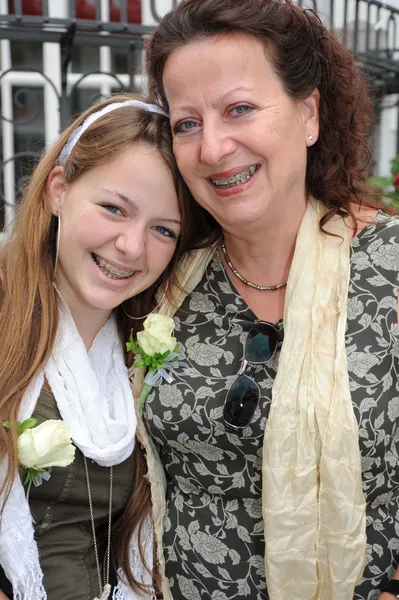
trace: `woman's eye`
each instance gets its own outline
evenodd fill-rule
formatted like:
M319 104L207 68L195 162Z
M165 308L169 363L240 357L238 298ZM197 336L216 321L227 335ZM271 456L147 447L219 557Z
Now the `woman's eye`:
M116 215L122 214L122 212L120 208L114 205L110 205L106 204L102 206L109 212Z
M252 107L248 105L240 105L231 109L230 113L234 116L240 116L244 114L245 114L251 110L252 110Z
M162 226L154 226L152 229L158 232L162 235L166 237L171 237L169 238L177 239L178 236L175 233L175 232L169 229Z
M190 120L189 120L177 123L174 127L174 132L177 133L184 133L193 130L197 125L196 121Z

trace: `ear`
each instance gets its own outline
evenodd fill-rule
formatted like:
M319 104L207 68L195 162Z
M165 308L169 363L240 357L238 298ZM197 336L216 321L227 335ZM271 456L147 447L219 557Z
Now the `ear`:
M64 168L60 166L56 166L50 173L47 180L47 190L49 198L50 206L51 211L54 216L58 216L61 211L63 201L68 187L64 179Z
M311 147L317 140L319 133L319 109L320 93L317 87L310 95L299 103L301 112L306 144Z

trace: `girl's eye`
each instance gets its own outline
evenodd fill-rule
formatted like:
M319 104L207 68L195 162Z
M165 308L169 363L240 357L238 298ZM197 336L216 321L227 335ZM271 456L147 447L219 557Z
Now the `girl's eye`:
M197 125L196 121L190 120L186 120L188 121L184 121L177 123L174 127L174 133L184 133L193 130Z
M120 208L114 205L108 205L106 204L102 206L109 212L116 215L122 214L122 212Z
M245 114L251 110L253 108L247 105L239 105L231 109L231 111L230 111L233 116L240 116L244 114Z
M162 226L154 226L152 229L158 232L162 235L166 237L171 237L169 238L177 239L178 236L175 233L175 232L169 229Z

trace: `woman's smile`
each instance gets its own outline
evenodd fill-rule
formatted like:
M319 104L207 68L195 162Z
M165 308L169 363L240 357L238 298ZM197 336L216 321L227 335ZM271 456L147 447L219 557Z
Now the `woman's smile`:
M213 185L214 185L218 188L223 188L223 189L235 187L240 185L246 183L251 180L257 169L261 165L253 165L249 167L230 175L219 174L213 175L209 178Z
M196 41L175 50L167 59L164 71L164 86L169 105L175 157L181 173L198 203L216 219L224 229L249 231L253 234L275 218L282 219L281 211L285 211L288 219L296 210L302 214L305 203L305 176L307 149L304 125L308 112L308 100L296 101L287 94L281 80L265 54L262 41L242 33L233 36L222 35L203 41ZM195 61L195 71L189 68ZM224 202L229 197L235 202Z
M57 284L67 302L80 307L100 309L106 315L119 304L136 295L154 283L167 266L175 250L180 228L180 217L177 199L169 169L156 149L144 143L139 142L120 153L113 161L85 173L63 193L62 218Z

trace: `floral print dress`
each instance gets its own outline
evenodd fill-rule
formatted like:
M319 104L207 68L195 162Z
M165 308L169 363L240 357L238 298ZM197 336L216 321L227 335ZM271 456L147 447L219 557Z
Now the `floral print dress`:
M262 442L279 355L270 363L257 367L253 376L259 385L262 393L256 414L249 426L239 433L232 433L225 429L222 414L226 394L240 368L245 339L256 318L230 282L219 256L215 255L197 288L188 296L175 316L176 332L182 357L189 366L188 374L158 388L147 398L144 415L149 431L157 444L167 477L167 507L164 536L166 571L174 600L231 600L245 597L258 600L268 599L264 567L264 543L261 496L262 490ZM399 218L379 214L373 224L366 227L352 243L346 344L350 385L355 414L358 420L364 492L367 500L367 551L364 575L355 592L355 600L375 600L391 576L399 558L399 333L397 307L399 263Z

